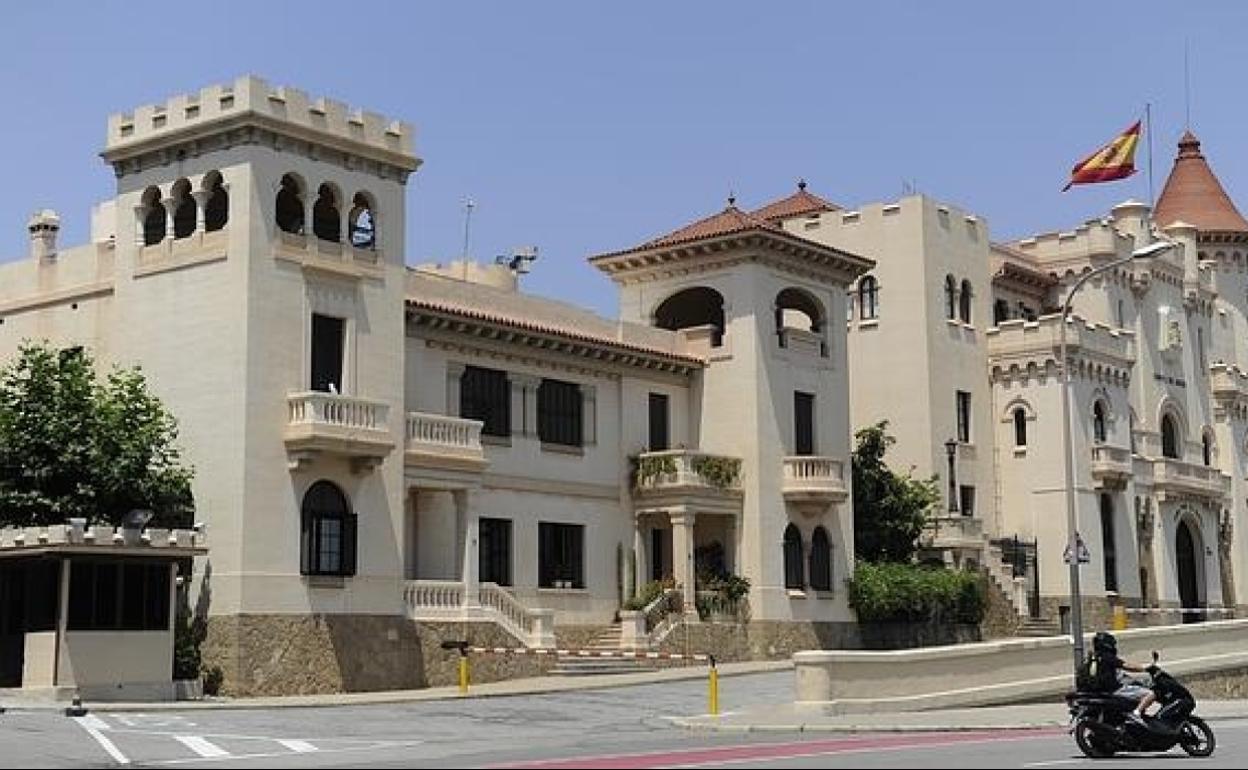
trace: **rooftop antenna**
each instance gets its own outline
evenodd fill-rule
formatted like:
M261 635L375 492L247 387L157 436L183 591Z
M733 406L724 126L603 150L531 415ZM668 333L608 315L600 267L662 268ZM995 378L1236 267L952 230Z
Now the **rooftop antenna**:
M1189 131L1191 126L1190 115L1190 78L1189 55L1189 40L1185 36L1184 43L1184 69L1185 113L1185 129Z
M472 197L467 197L464 204L465 208L464 231L462 257L466 262L469 256L470 232L471 216L476 204Z

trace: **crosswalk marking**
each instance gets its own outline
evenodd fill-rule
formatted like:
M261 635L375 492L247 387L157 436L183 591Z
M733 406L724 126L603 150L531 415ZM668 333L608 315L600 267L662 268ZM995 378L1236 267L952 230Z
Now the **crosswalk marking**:
M230 752L200 736L183 736L179 735L174 738L203 758L217 758L230 756Z
M306 741L294 739L278 739L278 743L294 752L303 753L316 752L318 749L313 745Z

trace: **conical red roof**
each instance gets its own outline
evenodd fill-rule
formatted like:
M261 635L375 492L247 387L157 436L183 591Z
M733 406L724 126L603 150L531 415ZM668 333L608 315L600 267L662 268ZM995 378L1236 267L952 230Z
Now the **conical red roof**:
M1248 222L1240 213L1214 174L1200 149L1200 141L1190 131L1186 131L1178 144L1179 152L1174 165L1154 209L1154 221L1163 228L1178 221L1189 223L1202 232L1248 232Z

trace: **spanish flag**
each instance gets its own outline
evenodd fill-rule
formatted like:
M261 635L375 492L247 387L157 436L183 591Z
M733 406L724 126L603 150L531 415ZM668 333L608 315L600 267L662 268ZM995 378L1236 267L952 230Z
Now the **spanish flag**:
M1112 181L1128 177L1135 173L1134 156L1141 132L1141 122L1137 120L1132 126L1074 166L1071 173L1071 179L1063 189L1063 193L1074 185Z

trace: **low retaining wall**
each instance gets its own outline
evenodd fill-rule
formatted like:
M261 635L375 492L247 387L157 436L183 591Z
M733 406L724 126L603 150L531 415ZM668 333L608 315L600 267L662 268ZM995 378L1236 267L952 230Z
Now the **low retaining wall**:
M913 711L949 707L999 704L1060 695L1072 688L1073 662L1069 637L1047 637L884 652L845 650L804 651L794 654L797 702L821 705L831 713L869 713L883 711ZM1161 665L1176 675L1225 671L1248 666L1248 619L1176 626L1134 629L1117 633L1121 657L1144 665L1154 648L1162 654Z

